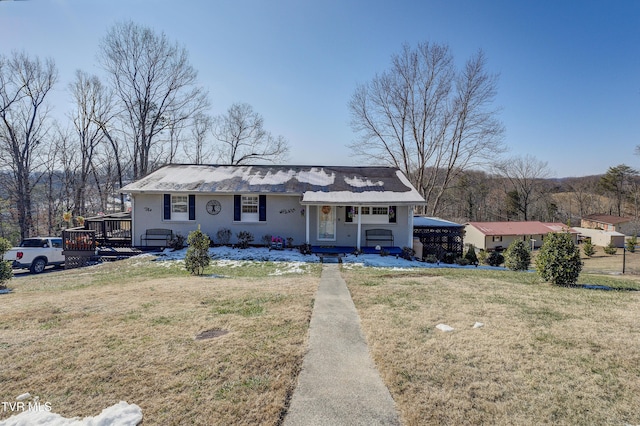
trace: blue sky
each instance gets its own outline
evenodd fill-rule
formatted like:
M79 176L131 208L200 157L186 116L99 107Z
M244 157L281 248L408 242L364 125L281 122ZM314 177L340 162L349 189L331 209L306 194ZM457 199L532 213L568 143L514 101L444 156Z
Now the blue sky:
M22 49L32 55L54 58L61 76L53 100L57 117L63 117L70 107L66 87L78 69L101 75L96 58L99 43L113 23L129 19L163 33L187 47L192 64L198 71L200 84L209 91L212 115L223 113L233 102L246 102L264 116L266 129L291 141L290 163L346 165L357 164L346 145L357 138L351 129L348 103L357 85L365 83L389 67L391 55L400 51L403 43L431 42L448 44L460 65L480 48L486 53L489 72L500 74L496 105L506 129L505 140L510 155L531 155L548 163L554 177L579 176L604 173L609 167L624 163L640 169L640 158L633 153L640 140L640 1L454 0L392 1L194 0L176 1L154 0L46 0L12 1L0 0L0 54Z

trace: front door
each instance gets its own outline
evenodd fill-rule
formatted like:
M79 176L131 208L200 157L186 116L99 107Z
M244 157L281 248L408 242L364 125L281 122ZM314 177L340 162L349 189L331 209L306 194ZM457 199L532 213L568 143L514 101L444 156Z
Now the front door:
M319 206L318 215L318 232L317 241L336 241L336 210L335 206Z

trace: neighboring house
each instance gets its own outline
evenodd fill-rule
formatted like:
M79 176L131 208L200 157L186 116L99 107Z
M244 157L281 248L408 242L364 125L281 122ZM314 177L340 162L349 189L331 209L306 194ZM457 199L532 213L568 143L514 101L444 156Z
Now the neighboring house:
M630 217L624 217L609 215L602 215L596 214L583 217L581 220L581 227L591 229L600 229L606 231L612 231L619 232L626 235L637 235L639 229L637 221Z
M149 244L145 236L154 229L167 229L185 236L199 227L215 241L217 231L222 228L231 229L233 244L239 231L252 232L256 245L267 235L291 238L296 246L305 243L320 246L347 246L355 248L380 245L412 246L413 206L426 204L424 200L399 169L387 167L333 167L248 165L244 166L200 165L167 165L141 179L122 188L121 192L130 194L132 201L132 233L134 246L144 246ZM384 228L394 241L367 242L367 230Z
M591 239L592 244L605 247L611 244L619 248L623 248L625 244L625 234L615 231L606 231L598 229L594 229L579 227L572 228L579 232L581 237L587 237Z
M543 244L544 238L548 233L562 232L568 229L576 243L578 239L578 232L561 223L545 223L537 221L511 221L507 222L470 222L465 225L465 243L472 244L477 248L485 250L506 249L514 240L521 240L527 243L531 247L538 248Z

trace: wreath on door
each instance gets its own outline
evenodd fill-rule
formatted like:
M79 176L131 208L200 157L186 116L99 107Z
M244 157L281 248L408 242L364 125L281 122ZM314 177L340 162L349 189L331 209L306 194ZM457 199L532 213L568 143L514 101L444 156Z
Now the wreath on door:
M322 206L321 210L324 215L325 213L325 215L330 213L331 211L331 207L329 206Z

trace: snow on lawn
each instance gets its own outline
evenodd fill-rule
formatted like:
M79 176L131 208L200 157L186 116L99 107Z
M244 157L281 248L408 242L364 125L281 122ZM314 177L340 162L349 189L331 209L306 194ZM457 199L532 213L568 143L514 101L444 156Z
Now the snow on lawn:
M277 269L272 275L277 275L306 272L305 264L321 262L317 255L303 255L297 249L287 250L272 250L262 247L254 247L242 249L223 246L209 249L209 253L215 265L232 268L241 267L250 263L267 261L276 263ZM468 268L475 269L475 266L464 266L444 264L434 264L415 261L411 261L393 256L381 256L377 254L362 254L358 256L350 254L341 258L345 268L362 267L395 268L401 269L412 268ZM183 261L186 253L186 249L176 250L166 249L158 256L157 261ZM505 269L501 267L478 266L477 269Z
M143 417L141 408L135 404L129 404L123 401L105 409L96 417L74 418L65 418L48 410L50 407L44 404L38 405L39 409L21 411L20 414L15 415L0 423L2 426L31 426L35 425L58 426L97 426L110 425L133 426L137 425L142 421ZM23 405L18 406L19 403L13 403L17 407L30 406L26 403L22 403Z

